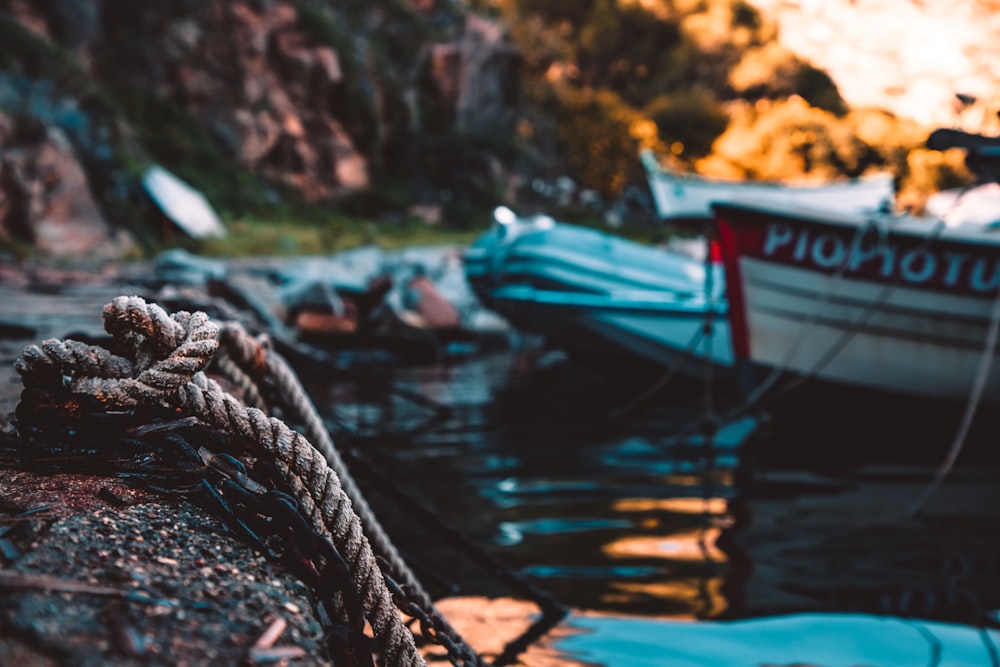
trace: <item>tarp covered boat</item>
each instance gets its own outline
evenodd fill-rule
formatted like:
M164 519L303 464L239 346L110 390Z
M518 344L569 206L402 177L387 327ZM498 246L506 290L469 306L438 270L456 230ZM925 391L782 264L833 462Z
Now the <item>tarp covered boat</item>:
M495 211L493 225L465 253L465 275L469 284L486 306L503 315L517 328L544 336L551 344L591 360L631 360L696 377L703 376L706 364L728 370L732 361L722 277L719 266L676 251L649 246L576 225L560 223L545 215L520 217L502 206Z

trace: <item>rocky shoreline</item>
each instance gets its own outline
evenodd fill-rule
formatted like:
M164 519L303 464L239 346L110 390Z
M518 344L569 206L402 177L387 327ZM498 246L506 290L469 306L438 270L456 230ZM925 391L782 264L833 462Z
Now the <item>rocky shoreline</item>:
M24 458L24 451L11 459L13 414L21 394L21 383L13 364L26 346L50 338L76 337L99 343L109 340L101 324L101 311L110 300L123 295L149 293L149 279L157 273L153 262L126 265L82 266L4 266L0 297L5 306L0 321L0 432L4 434L5 472L0 487L0 664L158 665L332 664L322 614L317 615L315 592L281 563L265 555L203 504L183 495L140 488L119 477L68 470L53 475L44 462ZM533 623L537 608L529 599L454 598L441 600L439 609L481 655L494 657ZM545 640L526 647L532 665L567 664ZM447 664L448 656L441 648L430 644L421 649L428 664Z
M265 664L268 656L310 658L298 664L329 664L318 649L322 631L313 614L307 586L235 537L219 519L183 499L143 491L113 478L83 474L40 474L9 468L0 483L0 528L5 543L0 592L0 664L174 664ZM110 298L139 289L117 269L7 268L0 289L6 331L0 343L0 406L5 432L10 432L10 420L22 389L12 364L25 346L49 338L103 336L99 312ZM275 620L286 627L268 653L255 643Z

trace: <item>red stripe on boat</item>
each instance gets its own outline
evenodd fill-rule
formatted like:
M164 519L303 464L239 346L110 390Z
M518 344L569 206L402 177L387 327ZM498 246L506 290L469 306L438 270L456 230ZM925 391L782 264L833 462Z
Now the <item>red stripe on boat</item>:
M711 239L709 243L709 259L712 264L718 264L723 262L721 247L720 249L719 242L715 239Z
M738 233L727 219L717 215L716 222L719 239L717 243L713 242L712 247L718 249L725 272L729 318L734 355L736 359L748 359L750 350L746 308L739 265Z

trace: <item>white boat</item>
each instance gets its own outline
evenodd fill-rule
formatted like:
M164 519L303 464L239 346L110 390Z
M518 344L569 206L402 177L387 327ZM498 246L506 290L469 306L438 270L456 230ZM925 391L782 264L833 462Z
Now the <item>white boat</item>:
M884 422L890 406L901 408L913 424L945 407L963 410L1000 404L1000 364L996 363L996 339L1000 316L1000 235L983 226L950 226L942 219L904 215L839 214L802 208L717 204L713 206L725 271L733 350L747 400L787 413L799 410L852 426L857 434L869 428L868 422ZM958 432L956 420L938 420L931 426L943 428L934 437L940 440ZM781 410L781 406L795 405L795 410ZM943 456L944 444L934 450Z
M717 264L710 265L683 253L652 247L583 227L557 222L545 215L520 217L503 206L494 211L494 224L465 252L465 279L485 305L504 316L517 329L544 336L550 344L593 360L638 360L648 368L674 369L691 377L703 377L706 364L723 369L731 368L732 360L721 271ZM706 335L706 319L714 324Z
M998 465L996 434L1000 424L1000 365L994 362L1000 325L1000 235L983 226L950 226L942 219L901 215L836 214L806 209L780 209L740 204L714 204L715 220L725 270L735 374L742 398L741 412L765 412L771 416L771 435L757 456L771 465L817 464L844 466L907 462L948 467L960 460L973 465Z
M808 206L834 212L864 212L893 209L895 199L893 174L881 173L860 178L829 182L815 185L794 184L771 181L756 181L716 179L675 171L661 165L653 152L647 149L640 153L658 215L661 219L672 222L700 223L712 219L711 205L716 202L752 202L783 206Z
M982 228L1000 227L1000 183L984 183L965 188L945 190L932 194L928 199L924 208L925 214L942 219L950 227L967 226Z

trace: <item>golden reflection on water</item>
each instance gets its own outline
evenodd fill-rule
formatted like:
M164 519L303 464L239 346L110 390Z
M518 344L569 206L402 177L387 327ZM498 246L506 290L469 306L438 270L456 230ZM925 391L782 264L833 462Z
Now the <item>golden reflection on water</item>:
M615 512L636 512L663 511L678 514L699 514L722 515L728 512L727 500L723 498L624 498L614 502L612 507Z
M608 556L614 558L646 558L667 559L673 561L724 563L728 561L727 556L716 544L723 529L716 527L710 527L675 532L666 536L632 535L622 537L605 545L602 550Z
M730 487L734 484L734 478L733 471L726 469L719 469L710 471L703 471L696 474L675 474L665 475L660 478L664 485L686 487L697 487L702 488L707 486Z
M692 619L716 616L726 610L728 603L722 591L726 578L726 571L727 555L716 545L728 519L727 501L723 498L634 498L620 499L613 504L614 511L625 513L661 512L676 515L710 517L711 525L671 531L664 535L625 535L602 546L603 554L613 559L653 559L670 563L672 570L694 566L705 573L701 576L679 576L676 571L670 577L652 581L632 580L611 582L602 597L603 604L624 604L638 600L663 600L662 612L658 616L675 619ZM658 521L648 520L641 523L648 528L655 528Z
M638 598L656 598L665 601L662 613L646 615L677 620L691 620L716 616L725 611L729 604L721 589L726 581L723 576L704 578L673 578L669 581L647 582L625 581L612 583L602 597L602 602L610 605L631 603Z

